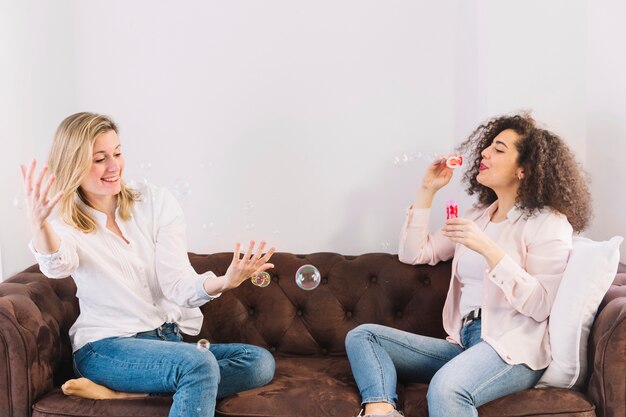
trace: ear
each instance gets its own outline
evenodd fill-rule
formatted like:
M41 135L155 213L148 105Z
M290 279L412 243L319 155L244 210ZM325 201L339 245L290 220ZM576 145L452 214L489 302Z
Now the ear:
M523 177L524 179L524 172L523 168L518 168L516 174L517 177L520 181Z

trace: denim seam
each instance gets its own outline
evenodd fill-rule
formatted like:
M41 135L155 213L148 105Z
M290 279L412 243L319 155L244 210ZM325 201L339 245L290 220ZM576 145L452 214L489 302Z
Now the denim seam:
M426 352L418 349L416 349L411 345L406 344L398 341L392 338L389 338L382 335L377 335L376 337L380 338L392 343L402 346L412 351L423 355L432 358L445 361L448 361L452 359L447 357L434 355L430 352Z
M474 389L473 391L469 393L472 399L472 401L475 405L475 397L476 393L480 392L485 386L489 385L494 381L498 379L513 369L513 365L507 364L507 366L495 375L487 380L485 381Z
M385 394L387 391L386 383L381 363L380 359L375 349L373 349L372 344L377 337L369 331L368 338L368 345L371 349L373 353L377 363L379 375L381 375L382 385L382 390ZM382 401L390 403L395 406L395 401L391 401L390 397L367 397L368 402L377 402ZM367 402L363 399L363 405Z

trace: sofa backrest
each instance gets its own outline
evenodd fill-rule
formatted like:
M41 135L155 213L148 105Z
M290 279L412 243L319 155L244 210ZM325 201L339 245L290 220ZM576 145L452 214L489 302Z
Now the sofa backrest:
M275 253L270 261L276 266L270 272L272 279L271 284L263 289L248 282L201 307L205 318L200 335L188 340L197 340L200 336L214 342L246 342L262 346L275 353L290 355L345 355L344 339L347 332L361 323L378 323L421 334L439 337L444 337L441 313L449 282L451 263L447 262L434 266L411 266L399 262L397 256L379 253L356 256L344 256L334 253L318 253L307 255ZM212 271L219 275L224 274L232 259L232 252L208 255L190 254L191 263L198 272ZM315 289L308 292L295 285L295 274L298 268L307 263L317 267L321 274L321 284Z

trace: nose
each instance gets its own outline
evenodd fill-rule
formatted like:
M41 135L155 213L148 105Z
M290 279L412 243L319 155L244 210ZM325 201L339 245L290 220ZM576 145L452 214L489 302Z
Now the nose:
M488 151L489 147L486 148L481 151L481 156L485 159L489 159L489 153Z
M119 165L118 161L114 158L109 158L108 161L106 168L107 171L111 171L114 172L118 170L119 166Z

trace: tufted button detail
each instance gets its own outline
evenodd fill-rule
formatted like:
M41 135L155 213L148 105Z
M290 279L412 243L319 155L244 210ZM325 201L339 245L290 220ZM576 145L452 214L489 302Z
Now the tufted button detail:
M321 283L323 284L327 284L328 283L328 279L329 278L325 277L321 279Z
M348 311L345 313L346 317L351 318L353 315L354 314L350 311Z
M254 316L255 312L255 309L252 307L251 306L248 310L248 312L250 316Z
M278 282L279 281L279 277L278 276L270 278L275 282Z
M321 352L323 355L327 355L328 354L328 350L325 348L324 347L321 351Z
M299 308L296 312L296 313L298 316L302 316L303 315L303 311L300 309Z
M428 286L431 284L431 281L429 277L424 277L422 281L423 285Z
M398 317L402 317L403 313L402 311L398 310L397 310L395 314L397 318Z
M371 276L370 278L370 282L372 283L376 283L377 281L377 277L375 276Z
M274 346L272 346L269 348L270 352L274 353L275 351L276 353L277 348Z

